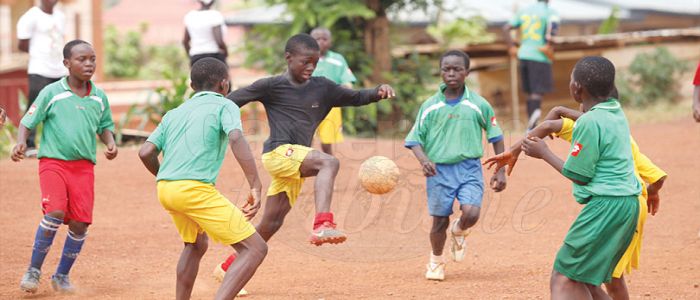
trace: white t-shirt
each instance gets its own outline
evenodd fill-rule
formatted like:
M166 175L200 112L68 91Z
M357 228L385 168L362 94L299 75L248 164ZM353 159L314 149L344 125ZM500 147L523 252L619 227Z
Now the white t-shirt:
M213 35L212 28L216 26L221 26L222 30L222 36L226 31L223 15L219 11L213 10L194 10L187 13L184 18L184 23L190 37L190 48L189 55L192 56L200 54L219 53L219 48Z
M63 58L62 51L64 44L65 16L59 11L54 9L53 14L48 14L44 12L38 7L35 6L28 10L25 14L21 16L17 24L17 39L29 39L29 52L30 58L28 68L28 74L35 74L52 78L58 78L67 75L67 69L62 65Z

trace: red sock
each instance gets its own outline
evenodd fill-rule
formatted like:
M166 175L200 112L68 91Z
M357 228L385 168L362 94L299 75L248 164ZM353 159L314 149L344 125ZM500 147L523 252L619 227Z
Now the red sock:
M314 224L313 229L315 230L326 222L334 223L333 222L333 213L327 212L320 212L322 213L317 213L314 220Z
M234 261L236 257L235 253L233 254L231 254L221 266L224 271L227 271L230 266Z

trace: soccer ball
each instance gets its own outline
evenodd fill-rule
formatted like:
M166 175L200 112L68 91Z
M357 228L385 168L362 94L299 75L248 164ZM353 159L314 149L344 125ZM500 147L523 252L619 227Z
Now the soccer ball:
M360 165L359 174L360 183L364 189L373 194L384 194L393 190L398 181L400 173L396 164L389 158L382 156L373 156L366 160Z

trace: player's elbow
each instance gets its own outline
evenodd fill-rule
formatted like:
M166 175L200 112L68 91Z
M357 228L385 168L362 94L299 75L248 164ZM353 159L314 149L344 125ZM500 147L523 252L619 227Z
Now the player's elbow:
M140 159L143 161L147 161L157 155L157 149L154 144L153 144L149 142L145 142L140 149L138 154Z

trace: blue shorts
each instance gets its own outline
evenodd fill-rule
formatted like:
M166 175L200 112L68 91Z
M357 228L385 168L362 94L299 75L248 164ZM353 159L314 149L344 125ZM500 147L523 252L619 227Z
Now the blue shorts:
M483 175L481 163L479 159L467 159L455 164L436 164L437 174L431 177L427 177L427 188L428 208L431 216L448 216L452 214L452 209L455 198L459 201L460 205L468 205L477 207L481 207L484 190Z

